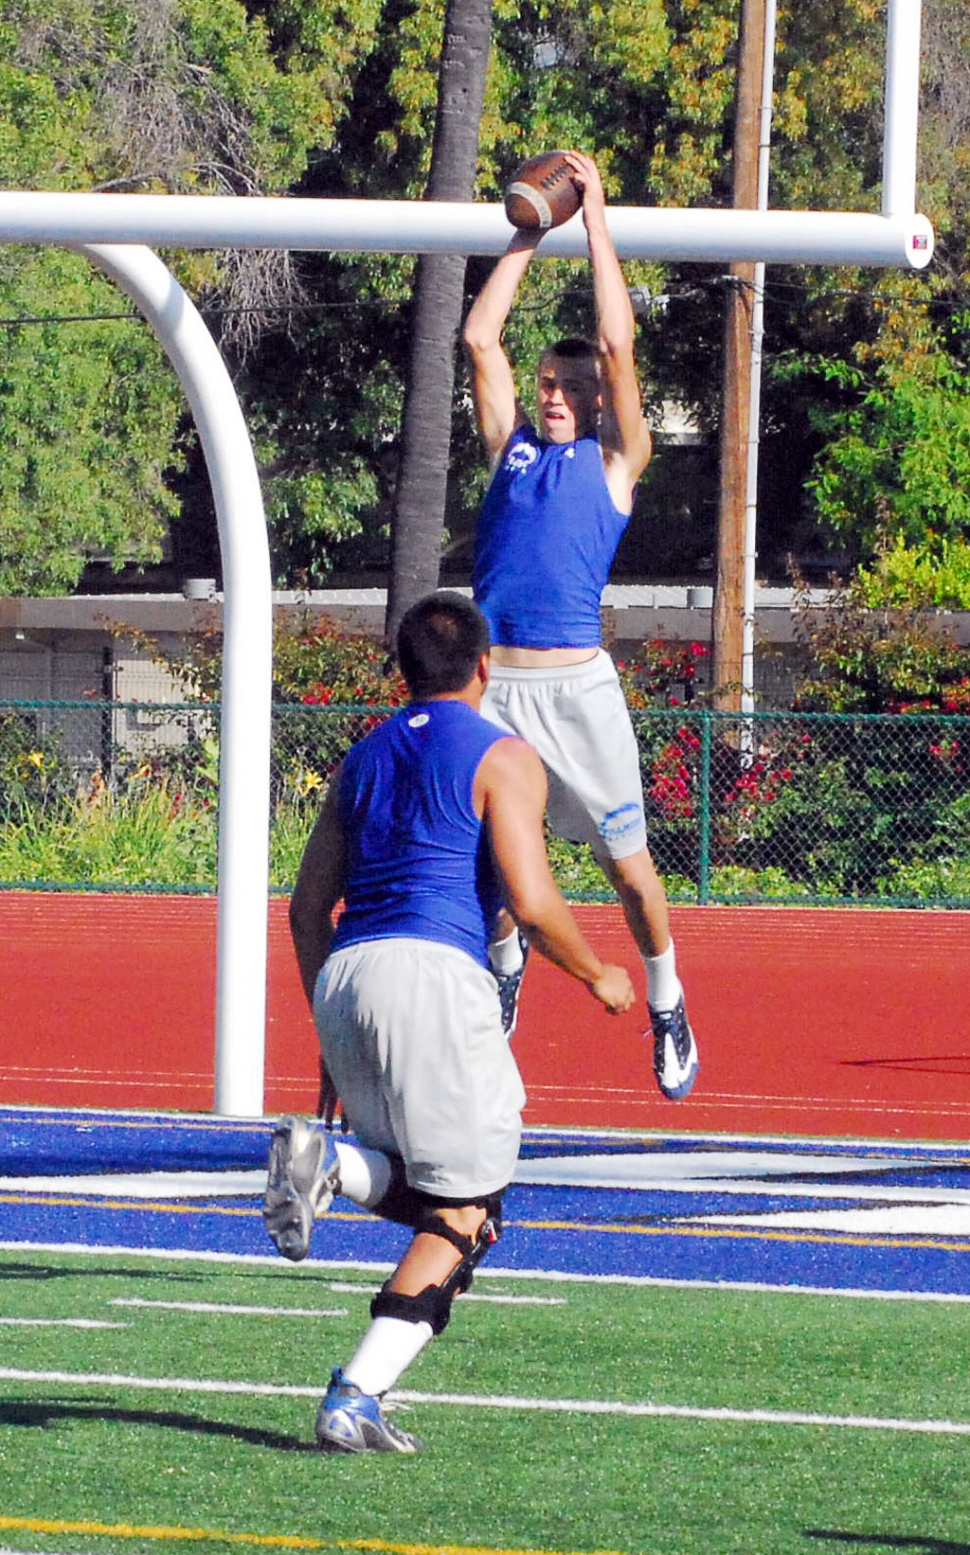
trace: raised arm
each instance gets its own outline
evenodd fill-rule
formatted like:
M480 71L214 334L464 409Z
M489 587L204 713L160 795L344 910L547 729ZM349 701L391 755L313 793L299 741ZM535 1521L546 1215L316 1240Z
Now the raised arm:
M530 943L559 967L582 983L613 1014L625 1013L636 1000L632 984L625 968L603 963L584 938L575 917L554 880L546 855L542 823L547 793L546 775L537 753L522 740L507 738L493 744L482 760L476 780L495 861L503 881L508 908Z
M492 463L498 459L513 431L528 419L518 401L512 369L502 345L502 332L516 294L541 234L521 231L515 234L507 250L498 260L468 313L463 332L463 341L469 361L473 401L480 430Z
M583 194L583 210L592 270L604 400L602 441L606 463L617 462L631 491L649 461L652 450L651 436L643 414L634 353L635 324L628 289L607 225L605 199L600 174L593 159L580 152L566 154Z

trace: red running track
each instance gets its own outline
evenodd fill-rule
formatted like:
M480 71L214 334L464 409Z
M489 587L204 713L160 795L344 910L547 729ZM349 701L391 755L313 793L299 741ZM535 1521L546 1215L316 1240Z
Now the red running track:
M679 962L703 1062L695 1092L681 1104L664 1101L653 1084L643 1007L623 1018L609 1018L577 984L534 955L524 985L515 1049L528 1091L526 1123L674 1131L925 1140L970 1139L970 1034L964 1002L970 958L970 912L740 907L676 907L672 915ZM216 905L213 898L74 895L0 892L0 977L3 991L0 1104L209 1111L213 1097ZM316 1044L288 938L285 901L270 903L266 1110L313 1109L316 1097ZM604 957L636 968L632 947L617 907L578 907L586 934Z

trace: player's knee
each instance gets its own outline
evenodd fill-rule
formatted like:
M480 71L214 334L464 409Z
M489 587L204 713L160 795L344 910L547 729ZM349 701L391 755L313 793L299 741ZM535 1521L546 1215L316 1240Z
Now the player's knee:
M447 1222L437 1210L429 1208L416 1227L417 1233L437 1236L450 1243L459 1254L459 1260L449 1275L438 1285L428 1285L419 1294L411 1295L393 1290L388 1281L371 1303L371 1317L387 1316L414 1323L427 1323L435 1334L441 1333L449 1322L452 1304L456 1296L469 1288L477 1265L502 1234L501 1195L497 1194L467 1208L482 1211L471 1222L478 1226L473 1236L466 1235Z

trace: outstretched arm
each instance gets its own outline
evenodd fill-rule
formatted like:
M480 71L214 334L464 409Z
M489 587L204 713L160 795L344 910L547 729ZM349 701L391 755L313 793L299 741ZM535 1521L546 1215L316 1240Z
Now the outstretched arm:
M547 791L545 772L537 753L522 740L505 738L492 745L481 762L475 785L480 791L493 854L505 888L508 908L531 944L563 970L585 984L595 998L612 1013L624 1013L635 1001L634 989L625 968L603 963L581 933L577 920L555 882L547 859L542 825Z
M626 282L607 226L605 198L600 175L593 159L578 151L566 154L583 195L583 211L593 276L594 296L603 385L603 448L607 462L619 465L630 492L649 461L652 450L651 438L643 413L634 352L635 322Z
M518 231L497 262L469 311L463 331L463 341L470 364L472 395L479 427L491 461L498 459L513 431L527 419L517 399L512 369L502 345L502 330L541 233Z

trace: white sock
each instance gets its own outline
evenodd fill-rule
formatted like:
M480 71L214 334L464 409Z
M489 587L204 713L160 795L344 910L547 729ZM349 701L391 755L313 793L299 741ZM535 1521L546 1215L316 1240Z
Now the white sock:
M371 1396L379 1396L391 1387L421 1352L433 1336L432 1326L426 1322L413 1323L394 1317L380 1316L373 1319L351 1361L342 1370L344 1379Z
M364 1208L373 1208L386 1194L391 1182L391 1160L384 1152L353 1145L341 1139L335 1139L335 1145L339 1162L341 1193Z
M492 971L503 976L507 976L519 970L523 963L524 958L517 928L513 928L512 932L504 938L491 941L489 947L489 960Z
M651 1009L667 1012L673 1009L683 994L682 986L677 975L674 945L672 939L666 950L660 955L651 957L643 956L648 982L648 1003Z

